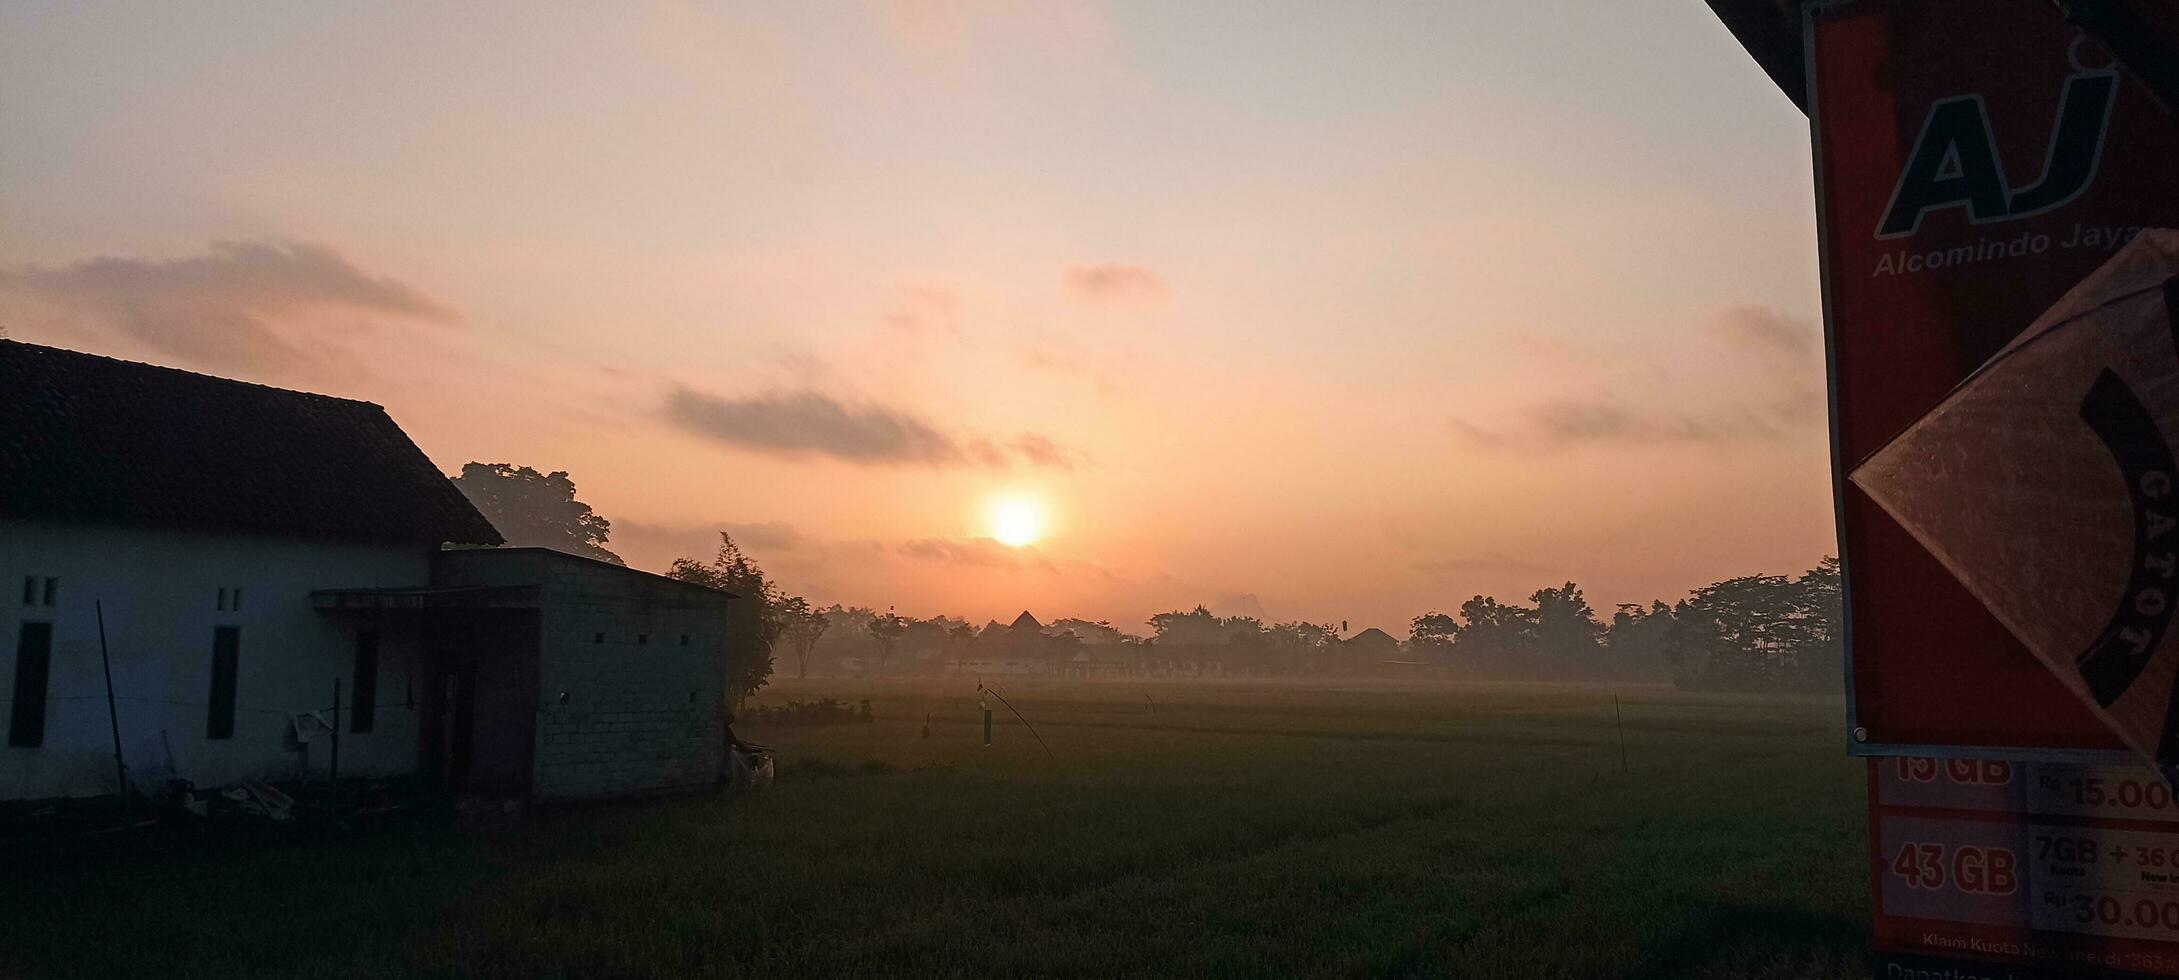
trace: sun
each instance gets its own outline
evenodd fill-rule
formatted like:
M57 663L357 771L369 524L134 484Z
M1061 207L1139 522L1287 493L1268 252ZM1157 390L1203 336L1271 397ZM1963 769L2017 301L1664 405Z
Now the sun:
M1041 503L1025 497L1005 497L994 502L989 513L991 537L1007 546L1019 548L1032 544L1042 536L1045 528L1045 516Z

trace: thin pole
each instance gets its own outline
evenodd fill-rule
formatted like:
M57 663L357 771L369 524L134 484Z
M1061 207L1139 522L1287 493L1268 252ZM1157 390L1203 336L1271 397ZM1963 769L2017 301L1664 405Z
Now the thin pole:
M328 780L337 782L339 767L339 755L341 732L340 712L341 702L341 679L336 676L333 683L333 700L331 734L331 754Z
M94 601L94 609L96 614L101 648L101 654L117 778L117 791L125 800L128 795L128 787L117 713L105 627L103 622L102 601Z
M1627 750L1624 733L1623 716L1619 696L1614 692L1615 722L1617 726L1622 759L1622 772L1628 772Z
M1049 758L1056 758L1034 728L1016 707L1012 705L1010 701L994 689L990 691L991 695L998 698L1024 725L1044 750ZM988 708L986 712L987 740L988 745L989 731L989 713Z

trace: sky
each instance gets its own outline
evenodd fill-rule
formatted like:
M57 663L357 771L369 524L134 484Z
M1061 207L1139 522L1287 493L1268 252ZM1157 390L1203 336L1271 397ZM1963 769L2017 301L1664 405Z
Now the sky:
M1575 580L1597 607L1667 598L1729 575L1803 570L1834 550L1807 123L1696 0L1310 3L900 0L873 3L193 4L10 3L0 7L0 328L14 338L381 403L445 472L474 459L569 471L631 565L657 570L730 532L792 593L918 615L1081 617L1138 629L1152 612L1193 606L1404 632L1416 614Z

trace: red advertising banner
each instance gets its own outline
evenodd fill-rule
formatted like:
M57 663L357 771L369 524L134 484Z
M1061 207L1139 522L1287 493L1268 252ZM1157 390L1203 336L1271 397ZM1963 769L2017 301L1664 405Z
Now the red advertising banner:
M2070 26L2048 0L1839 0L1809 6L1807 38L1832 383L1835 456L1841 473L1854 468L1922 418L2146 228L2179 226L2179 129L2143 86L2120 70L2111 52ZM1840 542L1849 586L1852 730L1857 751L1867 754L1946 753L2060 760L2122 750L2112 732L1921 542L1863 490L1840 481ZM2119 0L2143 20L2179 51L2179 4ZM2094 603L2105 614L2120 601L2121 581ZM1992 526L1987 534L2016 534L2028 529Z
M2179 807L2168 784L2146 767L2099 767L2045 763L1899 757L1869 762L1871 873L1875 908L1874 943L1879 959L1914 976L1944 966L1935 976L2129 975L2179 977Z

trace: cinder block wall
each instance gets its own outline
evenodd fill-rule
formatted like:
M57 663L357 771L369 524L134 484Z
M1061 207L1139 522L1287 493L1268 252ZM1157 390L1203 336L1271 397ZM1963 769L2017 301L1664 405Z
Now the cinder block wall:
M496 565L493 572L544 584L533 798L543 801L589 799L695 790L714 785L723 757L725 595L647 573L556 553L524 548L525 558ZM492 563L487 552L447 552L451 564ZM488 578L481 567L449 577Z

